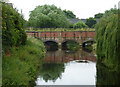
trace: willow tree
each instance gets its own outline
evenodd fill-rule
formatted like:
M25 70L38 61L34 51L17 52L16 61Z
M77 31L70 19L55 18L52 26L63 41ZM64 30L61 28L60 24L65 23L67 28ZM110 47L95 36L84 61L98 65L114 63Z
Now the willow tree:
M119 54L120 48L120 29L118 25L120 25L117 23L120 23L120 21L118 21L119 17L118 16L118 10L116 9L111 9L110 11L106 11L106 12L103 16L103 17L100 21L96 26L96 30L97 36L96 35L97 46L97 50L98 60L101 60L105 65L114 69L117 69L120 65L120 52Z

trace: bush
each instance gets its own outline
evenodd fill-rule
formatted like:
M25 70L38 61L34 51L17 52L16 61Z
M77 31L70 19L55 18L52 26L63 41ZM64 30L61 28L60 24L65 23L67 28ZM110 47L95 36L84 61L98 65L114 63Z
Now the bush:
M72 26L74 27L72 28L87 28L88 27L84 22L80 21L78 22Z
M3 82L3 86L8 85L33 85L29 82L33 82L34 83L35 78L36 80L36 76L38 69L42 63L42 59L44 56L45 52L45 48L42 42L39 41L33 38L29 38L27 41L27 44L24 46L11 48L11 55L9 56L3 56L3 62L4 62L2 66L3 66L3 80L2 78Z
M96 19L95 19L91 17L86 20L86 25L90 28L94 28L95 24L97 23Z
M2 22L2 39L3 49L5 49L5 47L10 48L8 47L16 46L25 45L26 41L26 34L23 28L24 19L23 18L16 10L17 9L12 8L12 6L8 5L8 4L0 2L1 3L2 3L2 19L3 17Z

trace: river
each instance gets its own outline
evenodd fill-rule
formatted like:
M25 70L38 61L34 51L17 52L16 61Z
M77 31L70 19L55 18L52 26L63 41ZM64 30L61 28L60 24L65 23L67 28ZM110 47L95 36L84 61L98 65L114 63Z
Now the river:
M79 51L73 52L59 50L57 51L47 52L45 57L43 61L42 67L39 69L39 73L37 78L35 82L37 86L38 85L96 85L96 58L93 53L84 51L85 50L80 49Z

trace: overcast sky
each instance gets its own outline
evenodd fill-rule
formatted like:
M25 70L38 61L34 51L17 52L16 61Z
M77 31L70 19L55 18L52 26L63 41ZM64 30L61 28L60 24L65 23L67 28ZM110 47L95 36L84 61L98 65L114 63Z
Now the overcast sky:
M35 10L34 9L35 7L39 5L50 4L48 5L54 4L56 6L61 8L62 9L70 10L73 11L73 12L77 17L81 19L81 18L85 18L94 17L94 14L101 12L105 12L103 11L108 10L111 8L114 8L114 5L117 5L118 7L118 3L120 0L9 0L9 2L14 4L14 5L19 11L22 10L23 14L25 19L28 19L29 17L29 11Z

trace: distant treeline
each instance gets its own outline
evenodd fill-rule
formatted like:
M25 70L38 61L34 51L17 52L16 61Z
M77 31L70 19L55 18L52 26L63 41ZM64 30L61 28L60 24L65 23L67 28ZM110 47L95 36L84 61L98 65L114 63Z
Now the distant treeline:
M58 8L54 5L43 5L41 6L37 6L34 10L30 12L30 17L28 21L26 21L26 25L24 26L28 27L41 28L94 28L95 24L97 23L96 19L98 19L102 17L104 15L101 13L95 14L95 17L94 18L90 17L91 18L86 19L86 22L84 22L81 20L74 24L70 22L72 21L69 20L74 19L79 19L75 17L77 16L71 11L67 10L62 10L59 8Z

